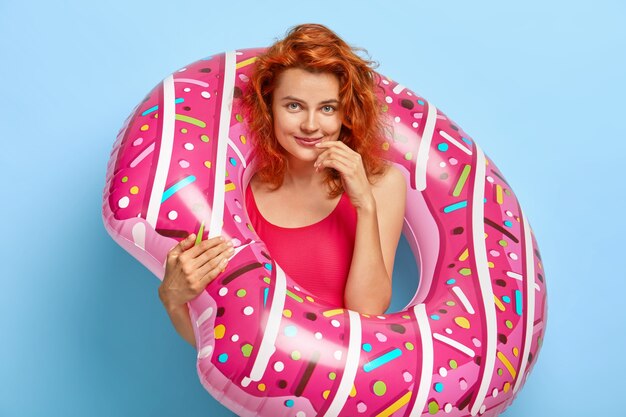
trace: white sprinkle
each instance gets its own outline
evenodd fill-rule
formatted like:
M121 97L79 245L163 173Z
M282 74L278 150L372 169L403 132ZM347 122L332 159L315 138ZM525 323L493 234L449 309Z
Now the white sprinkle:
M254 310L253 307L249 306L246 306L243 311L244 315L248 316L253 314Z
M185 149L191 151L194 149L194 145L191 143L185 143L184 146Z
M224 287L222 287L218 292L219 295L221 296L225 296L228 292L228 288Z
M130 200L128 196L123 196L118 202L118 206L123 209L128 207L130 203Z
M201 96L206 99L209 99L211 97L210 93L206 91L202 91Z
M284 369L284 363L280 361L276 361L273 367L276 372L282 372Z

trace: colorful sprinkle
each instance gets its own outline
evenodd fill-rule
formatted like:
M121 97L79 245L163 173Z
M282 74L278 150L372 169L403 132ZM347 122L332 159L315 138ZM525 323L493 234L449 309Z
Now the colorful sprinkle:
M433 400L429 402L428 406L429 414L433 415L438 413L440 409L438 403L435 401Z
M210 140L209 136L208 136L204 134L200 136L200 139L204 142L206 143L210 141Z
M434 390L439 393L442 392L444 387L442 383L440 382L438 382L434 384Z
M164 202L177 192L192 183L196 180L195 176L191 175L183 179L176 183L166 190L164 192L162 198L162 203Z
M289 408L293 407L294 403L295 402L291 399L287 399L289 400L286 400L284 404L285 404L286 407L291 407Z
M253 347L251 344L247 343L248 344L244 344L241 348L242 353L244 357L250 357L251 353L252 353Z
M437 149L442 152L446 152L449 148L449 147L447 143L440 143L437 145Z
M363 365L363 369L365 372L369 372L382 366L398 358L402 355L402 351L397 348L386 353Z
M241 298L246 296L247 292L245 289L239 289L238 291L237 289L236 295Z
M443 208L444 213L448 213L467 207L467 201L465 200L450 205Z
M289 337L295 337L297 334L297 327L293 325L288 325L290 326L286 326L284 330L285 335Z
M201 128L205 128L206 127L206 123L198 119L184 115L178 114L176 114L175 117L176 120L189 123L199 127Z
M460 317L455 317L454 322L460 327L464 329L469 329L470 327L470 323L468 319L464 317L458 316Z
M218 361L221 363L226 363L228 359L228 355L227 353L223 353L218 356Z
M376 396L382 396L386 393L387 389L385 382L379 380L374 383L372 388L373 392Z
M220 325L215 326L214 331L214 335L217 340L221 339L224 337L226 328L225 327L223 324L218 324Z
M362 345L362 349L366 352L371 352L372 350L372 348L371 344L367 343L365 343Z

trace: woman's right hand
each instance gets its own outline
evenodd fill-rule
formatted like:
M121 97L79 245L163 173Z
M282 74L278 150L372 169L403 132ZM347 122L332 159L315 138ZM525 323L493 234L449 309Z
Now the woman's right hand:
M225 270L228 260L234 253L232 242L226 241L221 237L217 237L203 241L199 244L194 246L196 235L191 234L170 250L167 257L164 279L158 290L161 301L167 310L173 309L182 306L199 295L212 280Z

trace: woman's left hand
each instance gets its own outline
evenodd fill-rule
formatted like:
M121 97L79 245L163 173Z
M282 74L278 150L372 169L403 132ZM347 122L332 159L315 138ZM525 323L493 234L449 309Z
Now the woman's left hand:
M350 148L344 143L340 141L325 141L315 145L318 149L322 150L314 165L318 172L323 170L323 168L332 168L338 171L340 174L344 190L348 195L354 208L371 208L375 206L375 202L371 186L366 174L361 155Z

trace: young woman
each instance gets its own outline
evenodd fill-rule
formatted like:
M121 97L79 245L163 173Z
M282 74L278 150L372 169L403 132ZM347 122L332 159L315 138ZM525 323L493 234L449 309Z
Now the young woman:
M403 174L379 158L385 126L381 108L375 94L377 79L370 62L363 59L337 35L322 25L307 24L294 27L284 39L275 43L258 59L245 100L248 123L256 144L257 170L246 193L246 203L252 224L276 261L288 275L309 291L332 304L367 314L383 314L390 304L393 263L403 221L406 188ZM186 304L197 295L224 270L233 251L232 243L218 236L193 247L195 236L191 235L169 251L164 279L159 289L159 295L175 327L184 339L196 346Z

